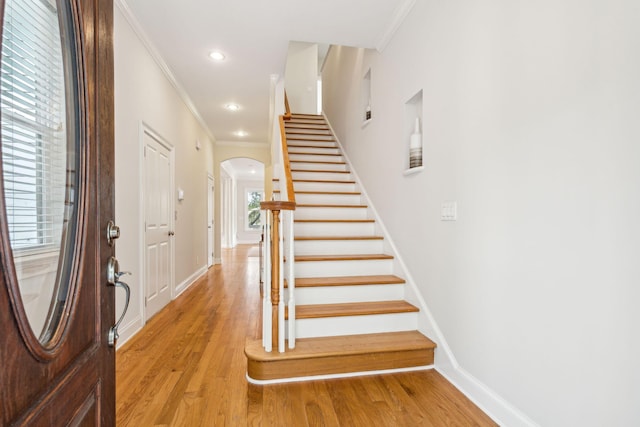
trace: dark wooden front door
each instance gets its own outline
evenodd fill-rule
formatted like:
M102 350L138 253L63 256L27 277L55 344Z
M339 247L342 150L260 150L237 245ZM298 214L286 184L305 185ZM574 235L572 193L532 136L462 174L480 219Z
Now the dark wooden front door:
M115 318L115 287L107 285L106 266L115 249L107 241L106 228L114 213L113 98L113 0L0 0L2 15L2 162L0 211L0 425L59 426L115 426L115 349L108 344L108 335ZM34 291L34 276L51 285L48 291ZM45 91L66 95L62 107ZM45 159L47 153L60 153L57 166ZM56 65L63 71L56 74Z

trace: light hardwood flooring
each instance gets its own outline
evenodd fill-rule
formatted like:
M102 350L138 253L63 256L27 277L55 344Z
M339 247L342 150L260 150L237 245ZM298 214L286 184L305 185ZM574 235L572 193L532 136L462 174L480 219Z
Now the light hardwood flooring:
M203 278L149 321L143 329L117 352L117 425L141 427L154 426L466 426L492 426L497 425L434 370L409 373L262 386L251 385L245 379L246 361L243 351L246 337L256 337L259 319L258 257L247 257L250 246L241 245L234 249L224 251L223 264L212 267Z

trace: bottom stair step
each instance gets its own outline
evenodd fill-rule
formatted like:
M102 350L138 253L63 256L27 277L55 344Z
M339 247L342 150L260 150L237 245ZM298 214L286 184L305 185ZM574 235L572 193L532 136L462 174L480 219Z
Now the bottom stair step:
M416 367L433 365L435 343L417 331L400 332L297 339L295 349L288 349L283 353L279 353L275 347L271 354L264 351L261 340L247 340L245 351L248 360L247 371L250 378L256 380L272 380L301 377Z

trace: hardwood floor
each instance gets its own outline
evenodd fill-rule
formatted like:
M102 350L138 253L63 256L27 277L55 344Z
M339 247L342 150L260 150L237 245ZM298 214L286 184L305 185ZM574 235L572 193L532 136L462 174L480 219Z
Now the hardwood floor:
M245 380L246 364L244 345L247 337L256 337L259 318L258 257L247 257L250 246L242 245L223 253L223 264L211 268L205 276L148 322L146 327L117 351L117 425L141 427L154 426L465 426L496 426L491 420L434 370L409 373L262 386L251 385Z

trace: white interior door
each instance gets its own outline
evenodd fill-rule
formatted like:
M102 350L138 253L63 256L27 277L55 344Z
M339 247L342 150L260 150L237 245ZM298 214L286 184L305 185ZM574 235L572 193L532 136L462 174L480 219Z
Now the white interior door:
M171 299L171 288L173 279L171 257L171 246L173 233L172 226L172 183L173 169L170 148L161 143L159 139L145 131L144 136L145 199L145 291L146 319L148 319L165 306Z
M208 176L208 217L207 221L208 251L207 249L208 257L208 267L211 267L214 263L214 196L214 179L212 176Z

